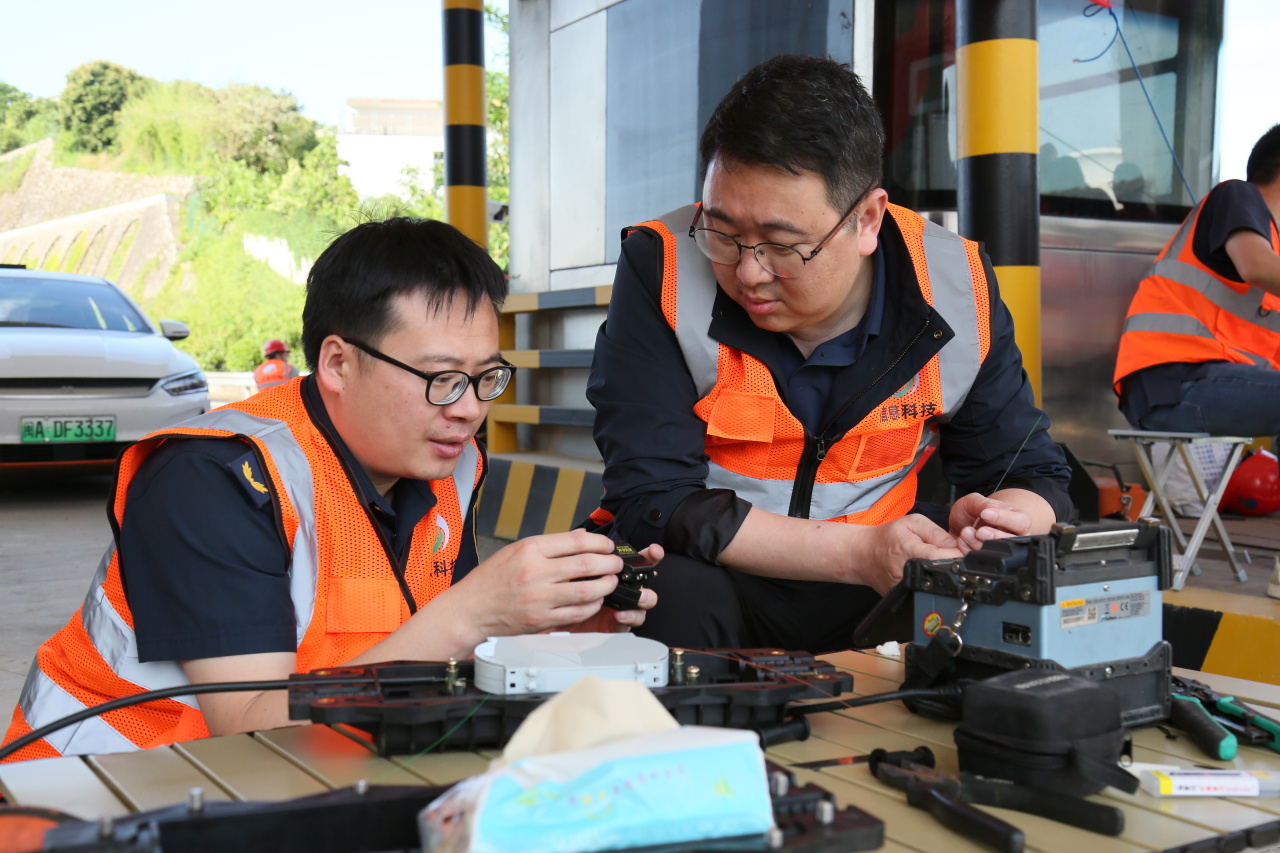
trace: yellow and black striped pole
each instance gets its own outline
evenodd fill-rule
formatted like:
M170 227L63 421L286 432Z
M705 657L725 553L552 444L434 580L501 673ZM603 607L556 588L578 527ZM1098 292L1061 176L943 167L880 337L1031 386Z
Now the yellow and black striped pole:
M1041 346L1038 157L1038 71L1037 4L1034 0L956 0L958 215L960 234L985 243L1005 302L1014 317L1017 342L1038 400L1041 392Z
M443 0L444 76L445 92L445 219L484 248L488 246L484 56L483 49L483 0Z

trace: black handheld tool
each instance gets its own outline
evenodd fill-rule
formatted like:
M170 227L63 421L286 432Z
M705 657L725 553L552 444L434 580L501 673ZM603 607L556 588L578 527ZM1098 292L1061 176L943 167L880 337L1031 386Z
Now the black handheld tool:
M617 575L618 583L614 591L605 597L603 603L605 607L620 611L636 609L639 605L643 587L657 576L656 566L627 543L621 542L615 544L614 553L623 559L623 569Z
M946 826L978 842L1005 853L1022 853L1026 840L1020 829L975 807L985 805L1020 811L1106 835L1120 835L1124 826L1124 815L1118 808L1063 794L1054 794L999 780L988 779L967 773L947 774L933 769L932 753L922 764L917 753L876 750L870 754L868 765L877 779L906 793L909 804L927 810Z

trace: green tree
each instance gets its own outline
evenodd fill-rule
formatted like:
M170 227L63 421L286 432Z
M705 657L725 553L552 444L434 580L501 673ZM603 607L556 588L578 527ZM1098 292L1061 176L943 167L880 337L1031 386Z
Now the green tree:
M119 167L131 171L163 173L201 173L215 168L215 142L223 130L225 123L215 91L199 84L186 81L175 81L170 83L154 83L143 94L130 100L121 111L118 118L118 143L121 153Z
M509 13L486 3L484 10L486 21L492 29L496 30L501 40L500 47L494 51L497 68L486 70L486 118L488 129L487 169L488 175L488 199L506 204L510 201L509 185L510 175L509 76L507 64L507 41L509 33ZM508 221L489 223L489 253L504 270L508 268L510 239Z
M105 61L99 60L75 68L67 76L67 83L60 98L63 128L70 133L71 149L93 153L113 148L117 137L117 116L126 101L140 93L146 87L147 79L133 70Z
M223 124L215 145L218 154L225 159L234 159L259 172L281 175L287 170L290 160L302 160L306 153L317 145L316 123L301 114L295 97L285 92L277 93L263 87L238 84L216 92Z
M308 213L335 225L347 224L358 205L358 197L348 177L339 173L339 166L346 163L339 159L335 134L331 129L319 133L317 145L305 154L301 162L292 158L279 184L271 196L268 207L272 211L286 216Z

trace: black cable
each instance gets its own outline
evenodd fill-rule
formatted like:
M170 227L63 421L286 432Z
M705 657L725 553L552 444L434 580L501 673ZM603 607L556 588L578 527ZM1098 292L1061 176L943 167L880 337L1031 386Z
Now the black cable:
M963 690L960 685L946 685L939 687L902 690L871 695L848 700L840 700L800 706L791 709L791 717L866 706L885 702L912 699L935 698L950 698L957 699L961 697Z
M339 677L214 683L181 685L144 692L108 701L73 713L38 728L0 748L0 762L24 747L65 727L108 712L160 699L171 698L175 696L225 692L240 692L285 689L291 686L382 684L409 682L443 681L443 679L425 678L384 678L363 676L365 677Z

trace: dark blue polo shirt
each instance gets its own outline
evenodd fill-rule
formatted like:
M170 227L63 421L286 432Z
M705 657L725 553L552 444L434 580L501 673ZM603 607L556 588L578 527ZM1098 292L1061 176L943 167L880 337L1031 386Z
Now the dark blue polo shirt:
M884 311L885 270L883 254L878 247L873 255L874 269L871 294L867 309L858 324L852 329L819 345L807 359L795 346L781 348L782 362L785 375L785 386L781 389L789 409L810 433L816 434L821 431L820 419L831 394L835 379L840 369L854 364L863 353L870 339L879 335Z
M236 439L201 439L168 440L146 459L129 486L125 515L118 537L121 573L134 622L140 661L185 660L269 652L291 652L297 649L296 625L289 587L290 552L277 525L274 504L246 486L240 471L245 461L258 465L248 444ZM313 421L330 442L363 506L381 529L402 567L407 557L415 526L436 505L428 482L402 479L392 489L390 502L379 495L334 428L326 412L313 377L302 382L302 394ZM454 580L477 564L473 535L465 531Z

